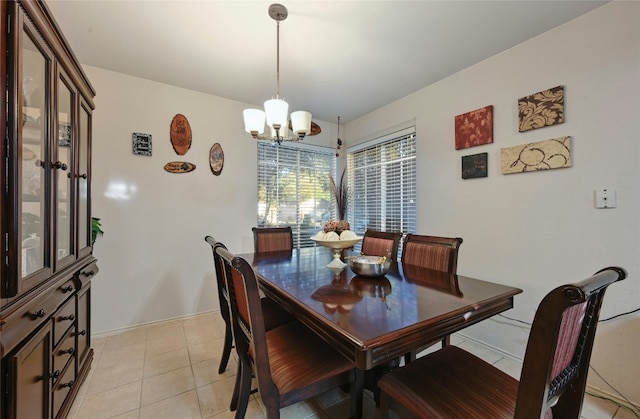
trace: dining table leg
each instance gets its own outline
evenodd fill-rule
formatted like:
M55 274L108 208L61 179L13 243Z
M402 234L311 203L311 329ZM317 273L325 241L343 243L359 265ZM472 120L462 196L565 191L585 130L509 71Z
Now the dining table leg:
M355 412L355 419L364 419L363 397L364 385L365 371L356 367L355 374L354 390L350 396L350 408L351 412Z

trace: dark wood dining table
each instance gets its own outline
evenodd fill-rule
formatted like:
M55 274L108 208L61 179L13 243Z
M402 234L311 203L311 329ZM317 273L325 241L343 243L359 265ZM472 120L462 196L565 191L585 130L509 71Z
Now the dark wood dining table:
M331 269L326 266L333 258L330 249L319 247L296 249L290 252L249 253L240 255L252 265L263 292L293 314L298 319L354 363L359 372L359 380L363 380L364 372L385 364L429 343L436 341L513 307L513 297L523 291L521 289L459 275L453 275L420 267L394 262L385 277L369 278L357 276L347 267L342 270ZM357 417L362 417L361 393L358 397Z

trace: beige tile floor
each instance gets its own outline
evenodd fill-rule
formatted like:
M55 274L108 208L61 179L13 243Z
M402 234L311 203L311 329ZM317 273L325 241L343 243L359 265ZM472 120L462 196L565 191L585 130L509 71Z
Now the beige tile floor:
M235 352L224 375L217 373L224 335L224 324L218 313L207 313L187 319L171 321L134 329L105 337L94 338L92 343L95 353L92 368L78 395L69 415L70 419L94 419L107 418L130 419L210 419L223 419L235 417L228 407L233 390L236 367ZM319 418L348 418L348 396L336 389L313 399L282 409L280 416L284 419ZM459 335L453 335L452 343L465 348L517 378L522 364ZM611 402L587 395L582 415L586 419L631 419L636 417L632 412ZM264 408L258 393L251 397L246 419L265 418ZM365 413L367 418L377 418L378 414L370 393L365 393Z

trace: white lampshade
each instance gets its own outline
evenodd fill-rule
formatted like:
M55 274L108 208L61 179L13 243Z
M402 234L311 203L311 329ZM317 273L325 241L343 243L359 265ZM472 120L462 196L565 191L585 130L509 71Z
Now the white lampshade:
M302 134L306 135L310 133L311 129L311 120L312 116L311 113L304 111L296 111L291 114L292 129L295 134L298 135Z
M271 127L278 124L282 127L286 126L288 122L288 103L281 99L273 99L265 101L264 105L266 116L266 123Z
M276 135L276 130L272 127L270 128L271 132L271 138L276 140L280 138L284 139L288 138L288 124L284 124L280 129L279 128L278 135Z
M243 112L243 117L245 126L245 130L247 133L256 132L256 131L260 134L264 133L265 123L265 112L261 110L257 109L245 109Z

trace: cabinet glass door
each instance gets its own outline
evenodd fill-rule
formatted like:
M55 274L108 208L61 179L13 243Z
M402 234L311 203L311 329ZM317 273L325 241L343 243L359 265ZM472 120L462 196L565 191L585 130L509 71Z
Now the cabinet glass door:
M23 33L22 52L21 101L22 105L18 111L18 128L21 132L22 144L18 152L19 160L21 197L19 214L21 229L21 278L24 278L45 267L48 262L46 256L48 233L45 229L47 222L46 204L47 192L48 158L48 148L46 132L48 120L46 112L48 62L27 33Z
M55 143L56 153L55 161L51 164L54 169L56 190L55 195L56 224L57 228L56 235L56 256L58 261L72 254L74 246L71 229L73 216L72 172L73 156L72 149L73 137L72 123L74 96L62 77L58 80L57 133Z
M89 149L90 113L83 104L80 111L80 125L79 129L80 133L79 149L78 186L78 248L81 252L85 249L90 252L91 238L89 225L90 221L90 209L88 204L89 190Z

